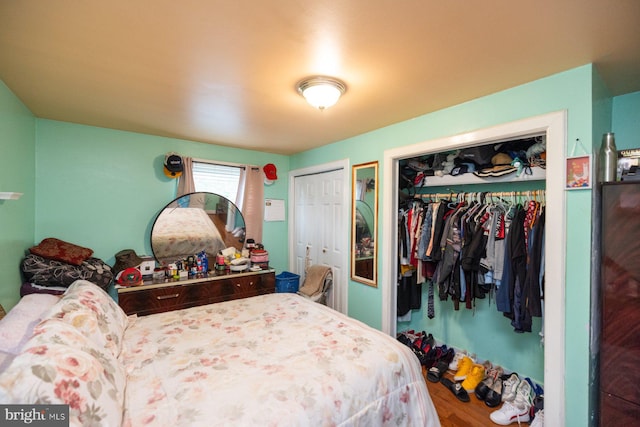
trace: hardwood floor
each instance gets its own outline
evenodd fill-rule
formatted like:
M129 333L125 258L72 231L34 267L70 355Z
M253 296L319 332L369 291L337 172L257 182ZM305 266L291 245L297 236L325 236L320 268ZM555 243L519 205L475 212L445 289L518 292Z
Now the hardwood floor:
M500 408L489 408L472 393L470 393L470 402L465 403L460 401L454 396L450 390L440 383L434 383L426 380L426 371L423 366L423 374L430 394L439 416L442 427L473 427L496 426L489 418L490 413ZM446 373L445 377L453 379L452 373Z

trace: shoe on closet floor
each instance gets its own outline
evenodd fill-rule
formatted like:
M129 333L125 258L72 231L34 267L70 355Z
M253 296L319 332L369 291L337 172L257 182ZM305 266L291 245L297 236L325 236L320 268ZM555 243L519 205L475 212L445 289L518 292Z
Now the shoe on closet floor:
M466 376L462 383L462 387L469 393L473 392L479 384L485 379L486 375L486 370L484 365L478 364L474 364L469 372Z
M442 352L440 356L432 366L428 370L427 375L427 379L431 382L439 382L446 371L450 362L453 359L455 351L451 348L448 348ZM444 348L445 346L441 346Z
M519 377L516 373L512 373L507 379L503 380L502 395L502 401L504 402L511 401L515 399L518 386L521 382Z
M475 355L469 355L466 350L460 350L455 352L455 354L453 358L449 364L448 369L451 371L456 372L458 369L459 362L465 357L471 357L474 361L475 359Z
M431 333L427 335L425 331L422 330L421 337L417 339L413 342L413 346L417 349L421 350L427 354L433 347L435 343L435 340Z
M486 396L483 400L488 407L492 408L496 407L502 403L502 399L503 381L504 375L500 375L496 377L496 378L491 387L487 392Z
M474 365L474 360L467 356L464 356L458 363L458 369L454 377L454 381L463 381L471 371L471 370Z
M420 362L426 369L430 369L439 360L443 353L447 351L446 345L442 345L444 346L433 347L425 354L424 360Z
M491 413L490 416L491 421L500 425L509 425L513 423L527 423L530 421L529 410L528 408L524 409L519 408L512 402L507 401L503 403L501 408Z
M508 425L515 422L521 423L531 421L530 410L532 403L532 391L530 383L523 380L518 384L514 399L510 401L505 401L500 409L491 413L490 418L494 423L502 425Z
M537 411L530 425L530 427L543 427L544 425L544 409Z
M455 395L457 399L465 403L470 401L470 398L466 390L462 387L460 383L451 381L450 379L444 377L439 381L446 387Z
M494 384L503 373L503 368L499 366L495 366L487 370L486 378L477 385L474 391L477 398L483 401L486 399L489 392ZM500 396L501 394L501 385L500 387Z

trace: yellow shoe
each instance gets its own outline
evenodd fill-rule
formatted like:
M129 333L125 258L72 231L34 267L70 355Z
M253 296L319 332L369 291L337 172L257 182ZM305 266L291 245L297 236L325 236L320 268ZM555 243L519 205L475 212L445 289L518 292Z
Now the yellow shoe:
M458 363L458 369L454 377L454 381L460 381L464 380L471 370L474 365L474 361L468 356L464 356Z
M486 371L484 366L479 364L473 364L470 371L462 383L462 387L468 392L473 392L479 384L485 379L486 375Z

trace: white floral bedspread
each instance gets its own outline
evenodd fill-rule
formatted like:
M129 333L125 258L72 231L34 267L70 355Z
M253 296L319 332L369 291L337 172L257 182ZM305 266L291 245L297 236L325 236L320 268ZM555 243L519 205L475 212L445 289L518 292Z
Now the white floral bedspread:
M155 256L160 259L165 259L171 262L197 253L204 250L213 257L220 250L225 248L225 244L218 230L204 210L199 208L166 208L158 217L153 227L152 240L152 246Z
M422 376L420 365L410 350L390 337L324 306L309 301L295 294L279 293L136 318L126 331L122 358L128 377L125 398L124 426L367 426L439 426L439 421Z

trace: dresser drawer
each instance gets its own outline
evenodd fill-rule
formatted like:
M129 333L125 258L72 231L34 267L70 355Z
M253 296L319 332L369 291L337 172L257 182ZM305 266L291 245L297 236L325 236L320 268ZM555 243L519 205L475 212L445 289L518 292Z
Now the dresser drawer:
M198 305L193 286L171 286L158 288L139 290L132 292L120 293L118 296L120 307L128 314L136 313L139 315L144 315L174 310L188 307Z
M146 315L196 306L255 296L275 292L275 274L272 270L267 272L249 273L189 281L178 284L164 284L152 286L142 286L134 288L121 289L118 294L120 307L128 314Z
M244 298L244 297L253 296L261 294L265 287L261 276L241 276L243 277L238 277L231 280L231 287L235 298L241 297Z

